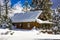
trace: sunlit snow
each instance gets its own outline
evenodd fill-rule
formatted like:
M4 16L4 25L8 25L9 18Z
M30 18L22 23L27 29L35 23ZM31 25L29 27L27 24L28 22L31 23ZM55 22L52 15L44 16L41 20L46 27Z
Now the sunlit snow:
M39 33L39 30L31 29L33 30L20 30L22 29L16 30L12 30L4 29L0 29L0 39L7 40L32 40L45 39L60 39L60 35L55 35L44 33ZM1 35L1 33L5 33L7 31L11 31L14 32L13 35L10 35L10 32L6 35Z

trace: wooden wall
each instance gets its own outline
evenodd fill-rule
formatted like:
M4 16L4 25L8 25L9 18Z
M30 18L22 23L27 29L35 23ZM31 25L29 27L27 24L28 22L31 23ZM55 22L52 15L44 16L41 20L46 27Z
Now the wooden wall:
M17 27L15 28L27 29L32 29L35 25L35 27L39 27L41 25L36 22L24 22L22 23L12 23ZM28 27L28 23L30 26L31 27ZM21 25L20 26L20 24L21 24Z
M12 23L17 26L16 27L16 28L23 29L31 29L35 26L37 28L44 28L45 25L45 28L50 28L51 26L50 25L52 24L40 24L36 22L24 22L22 23ZM28 28L28 23L30 26ZM21 24L21 25L20 26L20 24Z

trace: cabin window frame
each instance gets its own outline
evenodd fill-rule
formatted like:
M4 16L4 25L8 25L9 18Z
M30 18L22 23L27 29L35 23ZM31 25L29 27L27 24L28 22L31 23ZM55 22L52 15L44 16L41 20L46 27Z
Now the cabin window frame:
M29 24L28 22L27 27L30 28L30 23Z
M22 24L19 24L19 26L22 26Z

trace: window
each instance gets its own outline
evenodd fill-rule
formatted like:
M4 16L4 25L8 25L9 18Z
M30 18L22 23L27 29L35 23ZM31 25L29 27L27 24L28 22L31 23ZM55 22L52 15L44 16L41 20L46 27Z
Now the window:
M27 26L30 27L30 23L29 22Z
M22 24L18 25L21 26L21 25Z

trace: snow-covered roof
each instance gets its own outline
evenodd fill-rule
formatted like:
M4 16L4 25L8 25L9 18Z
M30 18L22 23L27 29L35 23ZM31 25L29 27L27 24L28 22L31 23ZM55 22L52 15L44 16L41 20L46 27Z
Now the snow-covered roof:
M42 24L44 23L49 24L53 24L53 22L49 22L48 20L46 21L42 21L44 20L37 19L38 24L39 23L43 23Z
M33 22L38 18L42 11L31 11L29 12L21 13L17 13L11 18L12 22L17 22L15 23L20 22Z
M13 23L26 22L35 22L35 21L39 23L51 23L53 22L45 21L38 19L38 18L40 15L42 11L29 11L31 12L20 13L16 13L11 19Z

